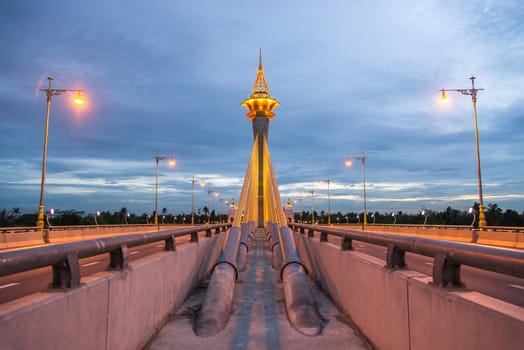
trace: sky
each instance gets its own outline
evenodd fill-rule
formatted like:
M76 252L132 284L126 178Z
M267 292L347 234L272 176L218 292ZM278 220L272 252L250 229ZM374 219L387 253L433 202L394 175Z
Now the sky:
M253 143L251 124L241 103L249 96L256 77L260 48L271 95L281 103L270 125L268 142L282 200L296 201L297 210L309 210L328 211L328 181L331 212L363 211L363 178L361 161L354 160L352 167L345 167L345 158L365 156L365 179L368 212L415 212L425 209L439 211L450 207L465 211L479 200L472 97L449 91L447 105L439 104L439 89L471 89L471 75L478 90L477 117L484 203L524 212L524 104L524 3L520 1L383 0L373 1L129 1L4 0L0 4L0 210L18 208L23 213L37 213L39 204L46 108L45 88L51 75L53 89L83 89L86 102L80 109L72 104L74 92L54 96L51 103L44 206L58 210L117 211L125 207L130 213L153 213L155 206L155 155L175 157L176 167L169 167L166 159L158 163L158 206L172 213L190 213L193 193L196 209L206 207L225 213L225 200L238 199ZM206 181L205 187L192 186L192 178Z

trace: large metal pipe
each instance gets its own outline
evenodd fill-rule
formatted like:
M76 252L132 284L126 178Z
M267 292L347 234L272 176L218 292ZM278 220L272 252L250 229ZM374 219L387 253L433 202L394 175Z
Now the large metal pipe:
M273 223L269 221L267 221L265 227L266 238L269 245L274 241L274 236L278 233L274 232L273 231Z
M319 334L321 330L321 322L310 287L307 280L306 271L301 260L298 255L292 232L288 227L283 227L278 230L280 251L282 256L282 266L280 274L283 282L285 301L289 322L296 330L303 334L310 336L314 336Z
M239 245L237 260L237 266L240 271L244 271L246 267L247 259L247 254L249 250L249 237L251 233L253 225L253 221L249 223L245 223L241 224L240 244Z
M239 249L241 233L239 227L231 227L226 234L220 257L213 268L205 299L195 324L195 335L203 337L212 336L225 328L231 313L235 282L238 277L237 256Z
M282 257L279 244L280 244L278 232L279 232L279 225L276 223L272 225L273 229L273 232L275 232L274 239L269 244L270 251L272 252L272 267L279 270L282 262Z

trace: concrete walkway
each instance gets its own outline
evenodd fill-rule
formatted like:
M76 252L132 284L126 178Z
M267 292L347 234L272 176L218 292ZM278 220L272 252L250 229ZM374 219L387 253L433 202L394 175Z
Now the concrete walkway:
M226 329L214 336L203 338L195 336L193 330L193 320L203 302L206 290L198 289L186 301L179 310L145 349L153 350L176 349L228 350L233 349L265 349L278 350L299 349L303 350L314 349L371 349L369 345L356 335L345 319L322 292L313 286L313 293L325 326L320 336L314 337L304 336L293 329L288 321L285 309L283 287L279 281L279 272L271 267L271 254L264 239L257 235L252 248L249 252L246 271L242 272L235 289L233 312Z

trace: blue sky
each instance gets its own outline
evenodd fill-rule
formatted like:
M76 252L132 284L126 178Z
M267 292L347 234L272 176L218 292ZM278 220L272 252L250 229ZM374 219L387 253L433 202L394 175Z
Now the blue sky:
M265 75L273 96L281 103L270 126L269 146L283 201L299 199L303 210L311 210L311 190L315 190L315 210L327 210L327 185L316 182L330 178L331 211L362 211L362 172L358 161L349 169L343 164L347 156L357 156L366 151L367 211L390 212L394 211L443 210L449 206L466 211L478 198L472 98L451 92L447 106L439 105L439 89L470 89L470 75L476 76L476 87L480 88L477 106L484 202L524 212L523 98L524 74L524 4L520 1L262 1L91 1L87 2L8 0L0 3L0 119L0 210L18 207L24 213L36 212L38 207L46 105L44 92L48 76L54 77L53 89L85 89L86 105L80 109L72 106L70 93L55 97L51 105L45 208L118 211L122 206L137 214L154 211L155 154L175 157L178 165L170 169L165 161L159 165L159 207L174 213L191 212L191 177L207 180L206 188L195 187L195 208L207 206L209 188L220 193L218 198L211 198L211 207L218 211L218 199L238 199L253 141L250 122L240 104L249 94L256 77L259 49L262 48Z

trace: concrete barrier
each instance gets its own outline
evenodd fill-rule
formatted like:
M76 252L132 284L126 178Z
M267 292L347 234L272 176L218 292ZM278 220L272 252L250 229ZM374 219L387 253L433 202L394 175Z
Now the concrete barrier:
M398 226L379 226L367 225L364 230L369 231L391 233L403 235L411 235L446 240L462 242L471 242L473 237L473 232L469 229L446 229L427 227L420 227L414 228Z
M491 231L479 231L477 243L481 244L492 245L507 247L513 248L524 249L524 233L513 232Z
M180 306L186 297L205 276L217 258L222 244L223 235L214 235L210 238L200 238L199 242L180 245L176 251L161 252L129 263L129 268L123 271L105 271L82 279L82 285L76 289L44 291L0 305L0 342L2 349L112 349L141 349Z
M383 261L356 251L341 251L339 246L295 233L295 237L302 260L316 281L331 298L334 302L378 349L443 349L447 348L464 349L520 349L524 341L524 308L506 303L475 292L432 286L430 277L411 270L388 270Z

